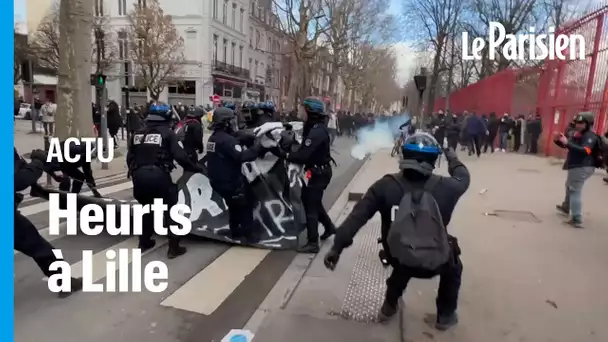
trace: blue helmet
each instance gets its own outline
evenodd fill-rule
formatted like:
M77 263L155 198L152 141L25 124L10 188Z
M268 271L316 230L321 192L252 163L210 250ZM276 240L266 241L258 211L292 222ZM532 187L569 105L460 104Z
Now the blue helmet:
M258 108L265 112L271 112L271 113L275 112L276 109L274 103L270 101L266 101L258 104L257 105Z
M154 102L148 107L147 111L148 115L145 120L152 121L167 121L171 119L172 113L171 108L167 104L159 102Z
M427 133L415 133L404 140L402 147L402 159L400 163L400 167L402 170L409 169L417 171L424 174L430 174L434 169L437 161L442 152L441 146L433 136Z
M258 105L251 101L246 101L242 103L241 108L241 114L243 118L246 122L252 122L257 117L258 111L259 110Z
M313 97L309 97L305 99L304 100L302 104L306 112L309 114L325 115L325 103L319 99Z
M230 109L234 111L236 110L236 106L234 102L225 102L223 105L224 108L226 108Z

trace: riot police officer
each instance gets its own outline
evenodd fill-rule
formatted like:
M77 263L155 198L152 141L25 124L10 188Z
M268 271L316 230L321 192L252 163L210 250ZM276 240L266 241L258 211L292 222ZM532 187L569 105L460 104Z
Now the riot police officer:
M256 126L260 126L266 123L276 121L275 119L275 115L276 109L274 105L271 101L268 101L257 104L258 109L258 117L256 122Z
M324 103L320 100L312 97L304 100L300 109L304 122L301 147L287 155L287 161L304 166L309 176L308 183L302 190L302 200L306 213L307 243L298 250L304 253L319 253L319 241L318 226L319 222L324 226L325 230L320 240L325 240L335 233L335 227L322 203L323 194L332 177L332 169L330 164L333 160L330 154L330 135L325 123L326 112Z
M258 105L251 101L246 101L242 103L240 110L240 115L242 119L242 123L239 126L239 128L253 128L257 127L257 121L259 114L259 110Z
M411 278L430 278L439 275L440 279L437 300L437 320L435 326L438 330L445 330L456 324L458 320L456 312L462 272L462 264L459 257L460 251L457 238L447 235L448 250L447 261L432 271L425 269L405 266L392 255L399 255L401 251L391 251L387 239L391 230L396 228L392 226L393 217L400 217L399 212L394 213L393 209L399 206L405 195L420 190L430 193L439 211L444 228L448 226L454 209L459 199L466 191L470 183L470 175L468 170L459 160L453 149L444 150L448 165L449 177L434 175L433 171L442 151L440 145L429 133L416 133L405 140L402 149L402 159L399 166L400 173L386 175L371 186L343 223L337 230L333 245L323 261L328 269L334 269L344 248L349 247L360 228L378 212L381 214L381 240L384 250L384 256L393 269L392 273L388 279L384 303L380 311L380 320L387 320L397 312L399 301ZM433 178L433 185L428 186Z
M134 197L141 205L153 204L155 198L162 198L164 203L170 208L178 203L178 190L171 177L171 172L175 167L173 163L174 159L185 171L194 172L202 172L202 168L190 160L178 143L178 138L170 127L172 116L171 108L167 105L162 103L154 103L149 106L145 127L136 131L132 138L127 155L127 162L132 180ZM145 214L142 220L143 231L139 239L139 248L146 250L154 247L156 241L152 239L153 229L153 214ZM171 259L186 253L186 248L179 245L179 237L169 232L169 246L167 256ZM165 213L165 222L170 221L169 209ZM169 227L169 223L165 223L165 227Z
M191 112L187 114L183 129L184 136L183 137L183 148L186 154L191 161L196 164L199 160L198 155L204 153L203 134L203 128L201 120L202 117L205 113L201 107L197 107Z
M15 190L14 203L14 249L30 257L34 260L45 276L49 277L54 273L49 270L52 263L58 260L52 250L55 248L39 234L38 230L27 217L22 215L17 208L24 196L18 192L31 187L33 193L38 186L37 181L42 175L44 171L49 172L55 171L45 163L46 155L45 151L37 150L32 151L31 156L32 161L29 164L21 158L15 147L14 152L14 186ZM82 288L82 280L79 278L71 278L71 292L60 292L59 296L63 298L68 296L72 293L78 291ZM53 176L60 178L59 174Z
M262 151L260 144L254 144L248 149L244 150L239 141L234 135L236 128L236 118L233 110L222 106L214 111L212 127L213 132L207 143L207 154L205 158L207 165L208 175L212 188L225 200L229 213L229 224L232 240L248 243L254 243L257 237L252 235L254 230L253 209L253 196L247 181L242 173L242 163L257 159Z

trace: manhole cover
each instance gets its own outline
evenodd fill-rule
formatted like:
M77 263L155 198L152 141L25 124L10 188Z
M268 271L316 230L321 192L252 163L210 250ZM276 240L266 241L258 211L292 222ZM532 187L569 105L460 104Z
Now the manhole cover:
M540 171L536 169L531 169L523 168L519 168L521 169L517 169L517 171L525 173L539 173Z
M537 223L543 222L537 218L533 213L527 211L505 210L495 210L489 215L498 217L504 219L514 221L524 222Z

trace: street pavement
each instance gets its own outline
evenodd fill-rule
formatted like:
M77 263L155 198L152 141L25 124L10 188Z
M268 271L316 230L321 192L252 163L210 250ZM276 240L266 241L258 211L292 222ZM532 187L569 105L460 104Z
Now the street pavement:
M603 172L596 172L585 187L583 198L585 229L576 229L561 223L566 218L555 212L555 205L563 199L565 174L561 167L547 159L523 155L496 153L479 158L463 156L462 160L470 170L472 178L471 186L456 208L448 231L459 239L464 267L459 304L460 324L446 332L439 332L425 322L434 319L438 280L411 280L404 296L400 312L387 324L377 324L374 319L383 299L386 278L391 270L383 269L377 255L379 246L375 240L379 235L379 214L360 230L353 245L344 251L335 271L330 272L323 265L323 257L332 244L325 243L322 250L313 260L298 256L246 326L258 342L316 342L320 341L387 342L578 342L608 342L608 295L606 291L608 255L606 244L608 240L608 212L605 205L608 188L602 181ZM398 171L387 149L372 156L355 177L342 196L361 194L376 180L385 174ZM341 223L353 207L354 202L338 201L330 213L331 218ZM446 174L445 159L439 172Z
M114 341L181 342L220 341L231 329L243 328L296 255L294 251L269 251L238 247L197 238L186 238L184 244L189 250L187 255L169 261L166 256L166 239L157 238L157 247L143 255L142 265L154 260L162 260L169 268L169 288L162 293L77 293L63 300L49 292L41 272L31 259L16 251L14 256L15 342L27 342L40 340L75 342L79 341L98 342ZM82 275L82 250L93 250L94 265L103 266L92 275L98 284L105 282L105 252L110 249L137 248L137 237L130 237L102 235L50 236L48 230L48 204L40 199L28 197L20 206L20 211L34 222L42 235L63 252L64 259L72 265L73 275ZM332 181L325 193L323 204L330 209L364 162L352 159L349 152L354 140L340 138L335 142L333 155L337 162ZM100 191L104 196L119 199L132 199L131 185L124 172L98 179ZM188 300L197 304L199 310L189 311ZM83 192L89 191L85 185Z

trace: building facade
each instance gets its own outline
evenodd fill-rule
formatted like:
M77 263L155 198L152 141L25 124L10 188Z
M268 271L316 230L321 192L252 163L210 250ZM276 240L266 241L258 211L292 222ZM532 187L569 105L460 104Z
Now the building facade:
M280 60L271 52L279 48L278 23L274 22L276 18L270 15L270 4L260 4L252 0L160 0L160 4L166 14L171 16L173 23L184 40L183 52L185 59L180 75L175 75L161 95L159 100L174 104L180 102L185 105L201 105L210 104L212 95L219 95L222 100L239 102L246 100L264 101L271 100L276 102L280 101ZM112 31L117 32L118 42L118 60L115 70L107 73L108 98L126 104L125 89L128 81L131 86L138 83L133 75L137 67L128 62L128 49L126 35L123 31L129 25L127 15L135 5L145 3L145 0L96 0L96 14L108 17ZM131 87L129 93L129 105L141 104L150 98L144 89L138 89Z

